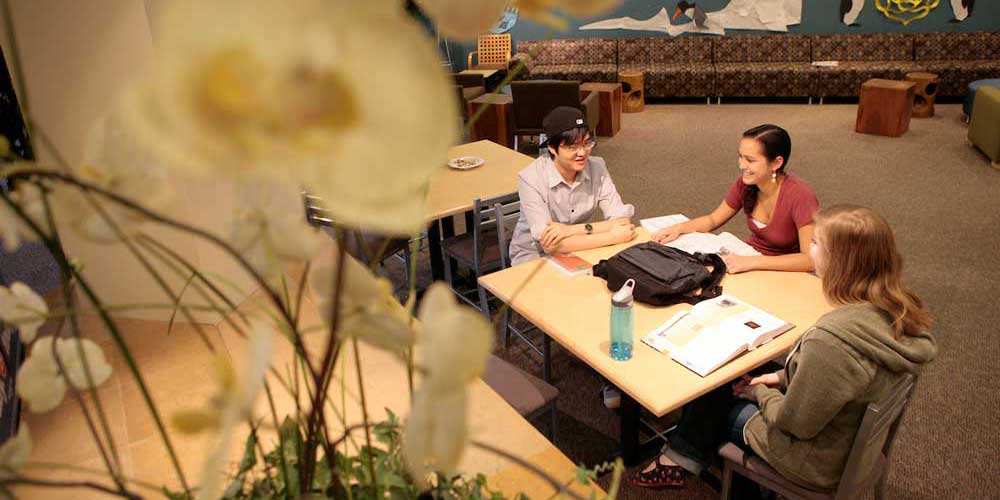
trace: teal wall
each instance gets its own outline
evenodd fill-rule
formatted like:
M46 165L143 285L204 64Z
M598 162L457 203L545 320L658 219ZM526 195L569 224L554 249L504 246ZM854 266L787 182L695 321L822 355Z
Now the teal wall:
M866 0L867 4L856 21L856 26L846 26L840 21L839 0L803 0L801 24L789 27L789 33L820 34L905 32L909 33L963 31L1000 30L1000 0L977 0L972 15L962 22L949 22L953 17L950 0L940 0L940 4L927 17L914 21L907 26L888 19L875 8L875 0ZM569 30L551 34L547 28L521 18L511 31L514 41L553 38L623 38L668 35L658 32L621 30L577 30L579 26L597 20L615 17L630 16L637 19L645 19L654 15L664 6L671 15L679 0L626 0L617 10L594 19L571 20ZM454 43L451 48L457 69L465 69L465 54L474 48L469 44L461 45ZM697 0L697 4L709 12L724 7L730 0ZM774 34L774 32L727 30L727 34ZM686 36L715 36L711 35L681 35Z

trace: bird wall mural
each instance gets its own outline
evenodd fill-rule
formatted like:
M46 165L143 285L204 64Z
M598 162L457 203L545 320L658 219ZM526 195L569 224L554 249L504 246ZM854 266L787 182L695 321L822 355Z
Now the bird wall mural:
M840 5L840 13L843 24L850 26L855 24L857 18L864 6L866 0L841 0Z
M611 18L580 26L580 30L611 29L639 30L663 32L675 37L685 32L724 35L726 29L778 31L787 32L789 26L801 23L802 7L802 0L732 0L724 7L715 11L706 11L693 2L684 0L678 3L673 17L669 16L666 8L662 8L656 15L646 19L637 19L630 17ZM676 24L670 22L677 19L682 13L690 22Z

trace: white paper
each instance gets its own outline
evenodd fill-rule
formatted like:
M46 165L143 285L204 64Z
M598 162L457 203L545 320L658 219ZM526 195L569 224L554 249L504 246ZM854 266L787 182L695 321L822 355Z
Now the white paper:
M670 215L649 218L640 220L640 225L652 234L661 229L677 224L689 221L689 218L682 214L674 214Z
M627 17L611 18L580 26L580 30L609 29L643 30L665 32L671 36L676 36L686 32L707 34L724 35L726 29L759 30L787 32L790 25L801 24L802 0L731 0L728 5L716 11L706 13L705 27L699 27L692 21L680 24L672 24L667 10L663 8L656 15L644 20Z
M697 233L684 234L665 245L692 253L698 252L708 254L714 253L723 255L728 254L744 256L757 256L761 254L749 245L730 233L724 232L718 235L710 233Z

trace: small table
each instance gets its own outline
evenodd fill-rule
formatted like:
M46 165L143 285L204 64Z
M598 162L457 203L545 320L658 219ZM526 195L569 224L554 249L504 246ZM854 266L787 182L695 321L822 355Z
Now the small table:
M473 74L482 75L487 91L495 91L495 88L502 80L504 73L496 69L467 69L460 72L459 74Z
M471 132L471 141L490 140L506 147L513 147L513 123L512 106L513 100L512 96L506 94L488 93L467 102L467 114L470 121L481 106L486 108L474 122Z
M926 72L911 72L906 74L906 80L911 81L915 83L914 98L912 113L913 118L926 118L934 116L934 106L939 84L939 75Z
M641 112L644 108L644 73L640 71L623 71L618 73L618 78L622 85L623 99L623 105L625 113Z
M856 132L894 137L899 137L908 130L913 106L915 83L908 81L900 81L880 79L870 79L862 84L856 122Z
M621 126L622 98L622 85L619 83L584 83L580 86L582 97L586 97L591 92L598 92L598 96L600 115L600 120L596 132L600 136L612 137L617 134Z

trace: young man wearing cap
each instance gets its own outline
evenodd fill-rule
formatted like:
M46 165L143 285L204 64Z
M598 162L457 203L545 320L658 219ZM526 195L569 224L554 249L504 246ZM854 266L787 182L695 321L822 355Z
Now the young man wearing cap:
M600 247L629 241L635 237L635 229L630 219L634 214L634 206L623 203L602 158L589 156L595 142L582 111L572 107L558 107L548 114L543 121L549 154L537 159L519 173L519 189L521 212L511 240L510 249L511 262L515 265L552 253L561 253ZM593 212L599 208L605 221L590 223Z

